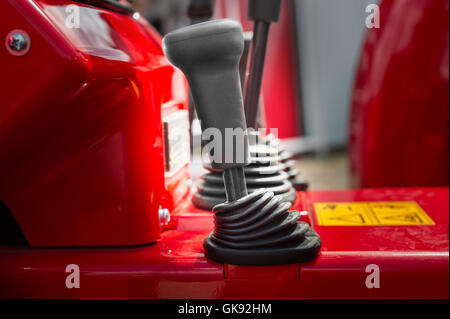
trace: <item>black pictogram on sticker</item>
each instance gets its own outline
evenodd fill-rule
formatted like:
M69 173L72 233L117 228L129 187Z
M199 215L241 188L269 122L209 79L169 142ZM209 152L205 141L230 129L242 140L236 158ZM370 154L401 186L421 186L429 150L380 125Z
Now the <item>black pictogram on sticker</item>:
M366 224L366 221L363 215L361 214L347 214L349 215L345 215L336 217L331 217L328 219L333 220L338 220L356 224Z
M390 216L386 216L382 217L383 219L388 220L404 222L408 222L415 223L423 224L424 222L417 213L405 213L403 214L394 215Z

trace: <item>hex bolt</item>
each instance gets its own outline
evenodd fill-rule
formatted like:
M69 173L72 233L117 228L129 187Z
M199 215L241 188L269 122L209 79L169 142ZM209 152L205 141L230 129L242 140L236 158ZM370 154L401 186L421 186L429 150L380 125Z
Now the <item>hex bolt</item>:
M31 47L31 38L26 32L22 30L17 29L11 31L7 36L5 40L6 49L11 55L16 56L22 56L28 53Z
M169 223L171 219L170 213L169 209L163 208L160 205L158 210L159 216L159 220L161 228L169 224Z

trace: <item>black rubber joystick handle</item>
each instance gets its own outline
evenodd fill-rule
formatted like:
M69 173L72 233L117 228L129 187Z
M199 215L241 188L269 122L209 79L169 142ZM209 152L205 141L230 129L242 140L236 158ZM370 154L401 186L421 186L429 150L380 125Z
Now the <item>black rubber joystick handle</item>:
M201 126L203 131L210 129L219 134L214 135L215 144L221 151L214 149L214 155L211 159L211 164L214 169L224 170L224 180L228 201L232 201L247 195L247 191L243 169L249 162L248 142L239 71L239 63L244 47L244 41L242 27L238 22L230 19L222 19L196 24L177 30L166 35L163 40L164 51L169 61L182 70L186 76L188 80ZM232 132L236 132L234 139Z

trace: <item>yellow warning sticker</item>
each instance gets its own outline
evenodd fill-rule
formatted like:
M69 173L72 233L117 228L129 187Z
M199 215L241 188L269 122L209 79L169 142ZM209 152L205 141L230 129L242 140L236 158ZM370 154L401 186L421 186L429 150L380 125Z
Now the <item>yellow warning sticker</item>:
M339 202L313 203L318 220L319 225L330 226L376 226L399 225L435 225L433 221L417 203L413 201L388 201L384 202Z

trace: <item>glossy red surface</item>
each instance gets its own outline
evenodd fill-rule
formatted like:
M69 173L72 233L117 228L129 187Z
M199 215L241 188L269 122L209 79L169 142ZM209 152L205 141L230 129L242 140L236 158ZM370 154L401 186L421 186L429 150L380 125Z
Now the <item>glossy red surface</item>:
M383 252L396 251L401 251L405 253L423 251L448 252L449 246L448 228L449 222L449 197L448 188L397 188L395 189L364 189L356 191L341 191L313 192L309 193L310 202L337 202L370 201L414 201L429 215L436 225L426 226L319 226L315 217L314 219L315 229L320 233L323 243L322 252L329 251L348 251L352 252L373 251ZM314 211L312 205L310 210Z
M186 183L182 188L173 186L188 177L187 171L170 181L165 181L164 172L161 108L170 111L187 108L187 92L185 78L167 63L161 48L161 37L143 20L80 4L80 28L69 28L66 24L66 6L75 2L64 0L9 0L0 2L0 35L6 36L11 29L24 29L32 39L32 49L23 57L12 56L3 47L0 52L2 78L0 96L0 198L10 209L31 246L94 246L133 245L154 242L159 236L158 206L174 210L188 190ZM177 187L176 199L171 195Z
M6 50L0 50L0 62L8 80L2 82L0 116L0 150L5 156L0 156L0 199L8 205L32 246L0 246L0 297L5 298L239 298L308 298L315 297L354 298L429 297L449 298L448 254L449 205L448 188L380 189L300 193L294 208L304 212L302 220L311 222L322 237L323 246L319 257L311 263L266 267L248 267L218 264L205 258L202 243L213 227L213 214L193 207L187 192L187 166L168 178L164 176L162 118L187 106L186 82L181 74L168 65L162 54L159 36L143 21L83 5L81 29L67 29L63 19L65 0L0 1L0 13L4 19L0 27L0 34L7 34L10 28L23 28L31 36L33 45L29 53L21 58L9 56ZM437 224L432 226L333 227L317 225L313 204L322 201L382 201L387 200L415 200ZM365 284L367 264L377 264L381 271L381 289L368 289ZM65 283L69 263L80 266L80 288L68 289ZM169 229L159 233L158 205L171 209L173 218ZM98 246L94 247L38 247L34 246Z
M212 213L196 209L190 204L175 218L174 229L163 232L158 243L130 248L50 249L40 249L0 247L0 297L43 297L78 298L97 297L171 298L449 298L449 250L448 231L449 205L448 188L406 189L375 189L309 193L307 202L297 201L294 208L300 211L318 201L358 201L415 200L437 224L433 226L333 227L316 225L315 229L322 237L323 245L320 255L315 261L309 263L266 267L253 267L219 264L206 259L203 253L203 241L213 227ZM80 267L80 289L67 289L65 285L66 274L65 267L73 262ZM368 289L365 284L367 274L365 270L368 264L377 264L380 269L380 289ZM312 221L316 220L314 211L310 211ZM305 193L298 193L299 197L305 197Z
M381 28L369 30L361 55L359 70L356 77L352 109L350 146L352 167L357 185L364 187L409 186L448 186L449 180L449 0L402 1L384 0L380 4Z

